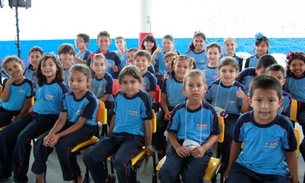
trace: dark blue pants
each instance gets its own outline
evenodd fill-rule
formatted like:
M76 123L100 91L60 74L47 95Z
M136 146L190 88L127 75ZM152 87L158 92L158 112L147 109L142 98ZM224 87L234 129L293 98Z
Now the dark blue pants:
M13 116L18 116L20 112L21 111L13 111L7 110L2 107L0 107L0 127L5 126L11 123L11 120Z
M182 175L182 179L184 183L202 183L203 181L203 177L205 173L205 170L210 160L211 155L212 157L212 153L210 150L206 152L204 156L201 158L195 158L192 156L186 157L188 158L183 158L179 157L174 148L172 146L167 154L167 156L166 160L158 174L158 178L160 179L161 183L180 183L179 175L180 173Z
M106 181L108 174L107 170L105 168L106 165L104 163L108 156L115 153L115 155L113 158L113 164L116 171L119 183L133 183L137 180L133 180L135 176L132 174L131 159L137 155L141 151L144 144L144 137L140 136L131 135L126 133L113 133L106 137L101 140L90 149L84 157L84 161L86 165L89 169L93 179L97 183L102 183Z
M228 178L226 183L234 183L238 182L249 183L290 183L291 181L289 177L286 177L278 175L259 174L235 162L235 163L232 164L231 171Z
M0 161L1 163L0 174L11 176L11 166L13 163L14 181L17 182L28 182L27 174L29 163L31 147L31 139L35 138L41 134L45 133L48 130L53 126L58 117L57 115L44 115L33 113L24 116L18 119L9 125L1 132L0 137L0 147L6 147L4 148L0 148Z
M71 153L71 149L79 143L92 137L96 133L97 127L95 126L84 125L81 129L64 137L59 140L55 146L56 151L58 158L62 171L63 178L65 181L69 181L73 180L78 177L82 173L75 157L75 154ZM35 143L34 150L35 159L32 166L32 173L39 174L46 173L47 165L46 167L46 162L49 156L53 150L53 148L43 146L43 141L44 137L41 138ZM76 123L67 122L61 131L65 130Z

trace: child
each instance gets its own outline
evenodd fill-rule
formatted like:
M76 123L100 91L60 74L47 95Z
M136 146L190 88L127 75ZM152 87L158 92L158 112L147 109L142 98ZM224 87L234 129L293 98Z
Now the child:
M135 65L134 56L134 54L139 50L136 48L130 48L132 49L128 49L127 53L127 57L128 59L125 66L130 65Z
M23 76L23 72L24 66L22 61L18 57L14 56L7 56L3 61L2 66L10 77L4 80L2 96L1 98L2 100L0 108L0 127L5 126L16 120L21 117L26 113L27 113L29 109L32 105L33 87L31 80Z
M121 88L115 99L114 112L109 130L108 136L103 138L88 151L84 158L84 162L89 169L94 182L102 183L106 182L111 183L115 183L115 176L109 175L105 167L104 162L108 156L115 153L113 160L113 164L120 183L125 182L135 182L131 169L131 159L137 155L145 144L145 151L147 156L152 155L153 150L151 145L152 133L152 127L151 122L152 116L151 101L149 95L145 92L141 90L142 78L140 71L136 66L131 65L124 67L118 78Z
M247 98L246 91L243 85L234 80L238 74L239 70L238 64L233 57L225 57L220 60L220 64L218 67L218 72L220 79L211 83L206 94L206 100L214 106L219 116L221 116L224 118L225 126L225 136L224 141L222 145L222 161L224 164L225 169L228 164L231 143L232 141L232 134L233 128L237 120L241 113L247 112L249 109L249 105L247 102Z
M135 64L139 69L141 73L143 80L143 85L145 86L142 86L144 91L148 92L151 98L151 101L154 101L154 97L156 88L156 84L157 80L155 76L147 70L150 64L151 56L149 52L145 50L140 50L136 52L134 56L135 62Z
M183 92L187 98L187 100L176 106L173 111L167 130L169 140L172 146L167 154L166 160L159 173L159 178L162 182L171 183L180 182L179 174L181 174L183 182L201 183L207 166L212 155L211 148L216 141L217 137L220 132L217 114L213 107L202 100L206 91L205 77L201 70L196 69L186 73L183 80Z
M182 92L182 84L185 73L194 68L194 60L186 55L180 55L173 59L173 70L170 77L166 77L162 85L161 92L161 111L157 115L157 130L154 136L154 144L157 151L158 149L158 157L160 161L166 153L166 149L167 143L164 135L165 129L166 131L167 124L171 116L171 113L174 107L180 103L185 101L185 96Z
M214 81L218 79L218 69L217 69L220 56L221 56L221 48L219 44L215 42L213 43L209 43L211 44L207 45L206 49L208 61L208 64L206 68L204 69L203 70L204 74L205 74L207 86L208 86Z
M127 53L127 49L126 42L124 38L125 37L119 36L115 38L115 44L117 48L116 54L117 54L121 61L121 66L123 67L125 66L128 59Z
M29 52L29 59L30 63L28 67L26 68L24 72L24 76L29 79L32 80L33 83L36 83L37 81L36 76L35 78L35 73L37 68L38 62L41 56L44 54L42 48L35 46L36 47L32 47Z
M177 52L169 51L171 52L167 52L164 56L165 66L167 68L168 72L165 72L163 76L160 81L158 81L157 85L162 86L163 83L165 78L170 76L170 74L172 71L173 59L177 57L178 56Z
M229 38L225 38L224 42L224 46L226 53L222 54L220 58L220 59L226 56L230 56L234 58L238 64L241 72L243 65L243 58L239 57L235 54L235 52L237 45L236 40L234 38L228 37Z
M277 113L277 111L283 100L282 97L282 87L275 77L263 75L262 76L258 76L251 81L248 101L254 110L241 115L234 128L233 142L232 143L229 164L224 174L225 178L228 178L227 183L234 183L238 182L249 183L255 182L276 183L298 183L298 169L297 160L295 152L297 145L297 143L292 125L288 119ZM240 151L242 142L243 146L241 153ZM287 166L288 164L289 172L287 170Z
M62 64L64 76L64 82L67 86L68 84L68 76L69 70L72 66L73 64L72 62L75 55L75 52L73 46L71 44L67 44L65 43L59 46L58 53L60 60Z
M99 49L95 52L93 53L100 53L104 55L107 60L106 72L110 74L114 79L117 79L119 73L122 67L120 58L118 57L116 53L109 50L109 46L111 43L110 34L106 31L100 31L97 37L97 43L99 47ZM86 64L89 65L90 65L91 60Z
M32 170L36 175L36 183L44 183L47 166L46 168L46 162L54 147L55 147L62 171L64 181L71 181L76 179L81 183L85 180L85 174L81 172L80 168L74 156L71 152L71 149L77 144L91 137L96 133L97 129L96 113L98 108L97 99L93 93L87 89L90 84L91 76L90 69L86 66L76 64L69 70L69 86L71 91L65 94L62 104L63 108L58 119L50 132L43 137L37 140L35 144L35 158L33 163Z
M0 178L7 178L11 176L11 169L14 173L14 182L27 182L28 180L27 176L31 147L31 140L51 129L58 118L60 111L62 110L61 105L64 94L69 91L68 87L63 82L63 70L59 61L53 54L45 54L40 59L37 67L36 76L38 80L35 92L35 102L29 113L18 119L3 129L0 134L0 147L6 147L4 148L0 148Z
M282 86L284 85L286 80L285 77L285 70L281 65L277 64L274 64L272 65L266 69L266 75L269 75L274 77L280 82ZM291 95L285 91L282 91L282 94L283 102L279 108L277 112L288 118L289 116L290 118L291 100Z
M305 54L302 52L290 52L287 56L288 64L287 62L286 75L286 82L284 86L284 90L288 92L291 96L294 99L298 101L298 121L302 128L303 134L305 134L305 91L304 87L305 77ZM304 138L300 146L300 151L305 162L305 140Z
M261 33L260 32L255 35L256 42L255 40L255 48L256 54L246 59L245 63L245 67L244 68L252 67L256 67L258 63L259 60L263 55L268 54L269 45L269 41L268 38Z
M90 40L90 36L84 33L81 33L76 36L75 44L77 48L79 50L78 54L77 52L73 59L75 64L86 64L90 58L91 51L87 50Z
M249 84L254 77L265 74L265 72L266 68L272 65L277 63L275 59L272 55L267 54L267 55L262 56L259 60L255 68L250 67L245 69L241 72L239 74L236 80L242 84L243 84L246 89L247 93L248 93Z
M188 50L185 54L195 59L195 62L198 69L202 70L206 68L208 59L205 53L204 44L205 46L206 37L204 33L200 32L195 32L195 33L192 40L191 44L189 46Z
M148 51L151 55L157 50L157 45L155 37L152 35L146 35L143 39L141 45L141 49L144 50ZM152 59L148 70L152 73L155 74L156 71L154 65L153 66L152 62L155 62L155 59Z

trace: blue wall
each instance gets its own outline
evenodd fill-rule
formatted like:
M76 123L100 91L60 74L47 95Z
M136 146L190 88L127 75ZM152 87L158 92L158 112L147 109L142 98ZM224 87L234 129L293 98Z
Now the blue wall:
M74 45L74 39L66 39L64 40L29 40L20 42L21 50L21 57L25 62L26 66L28 63L27 56L30 48L34 46L41 46L46 53L53 52L57 54L57 50L60 44L65 43L70 43ZM282 53L286 54L290 51L305 51L304 48L305 42L305 38L269 38L270 46L269 53ZM247 52L253 55L254 43L254 38L238 38L236 39L238 46L236 52ZM0 41L0 63L3 58L7 55L17 54L17 49L14 41ZM191 38L175 38L175 47L180 53L184 53L187 49L190 42L191 42ZM126 39L127 44L128 48L138 47L138 39ZM207 40L207 44L212 42L216 42L223 45L223 38L210 38ZM99 47L96 44L96 39L92 39L89 46L89 50L95 50ZM116 50L115 45L113 40L109 50ZM157 39L158 45L162 45L161 44L162 39Z

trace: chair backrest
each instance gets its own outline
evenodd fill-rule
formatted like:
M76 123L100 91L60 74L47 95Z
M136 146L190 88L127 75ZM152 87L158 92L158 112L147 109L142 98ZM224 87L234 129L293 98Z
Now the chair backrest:
M297 122L297 107L298 109L297 105L297 101L295 99L291 99L291 102L290 115L289 119L295 122Z
M152 110L152 116L153 114L152 123L152 133L156 133L157 129L157 118L156 114L154 110Z
M294 128L294 132L297 142L296 156L298 157L299 151L299 145L301 140L301 136L300 131L299 129Z
M218 119L220 130L220 135L219 133L217 141L220 143L222 143L224 140L225 127L224 118L219 116L218 115Z
M98 108L97 115L97 119L100 123L105 125L106 123L107 125L107 108L105 106L104 102L103 102L99 100L98 101Z
M155 96L154 94L155 103L161 103L161 90L159 85L156 85Z
M113 86L112 95L113 93L114 97L120 88L118 79L113 79Z

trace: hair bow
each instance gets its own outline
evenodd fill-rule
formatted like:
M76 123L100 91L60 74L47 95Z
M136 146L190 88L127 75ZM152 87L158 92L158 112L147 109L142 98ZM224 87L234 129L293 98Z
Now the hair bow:
M260 32L259 32L255 34L255 38L258 40L259 39L261 39L265 36Z

